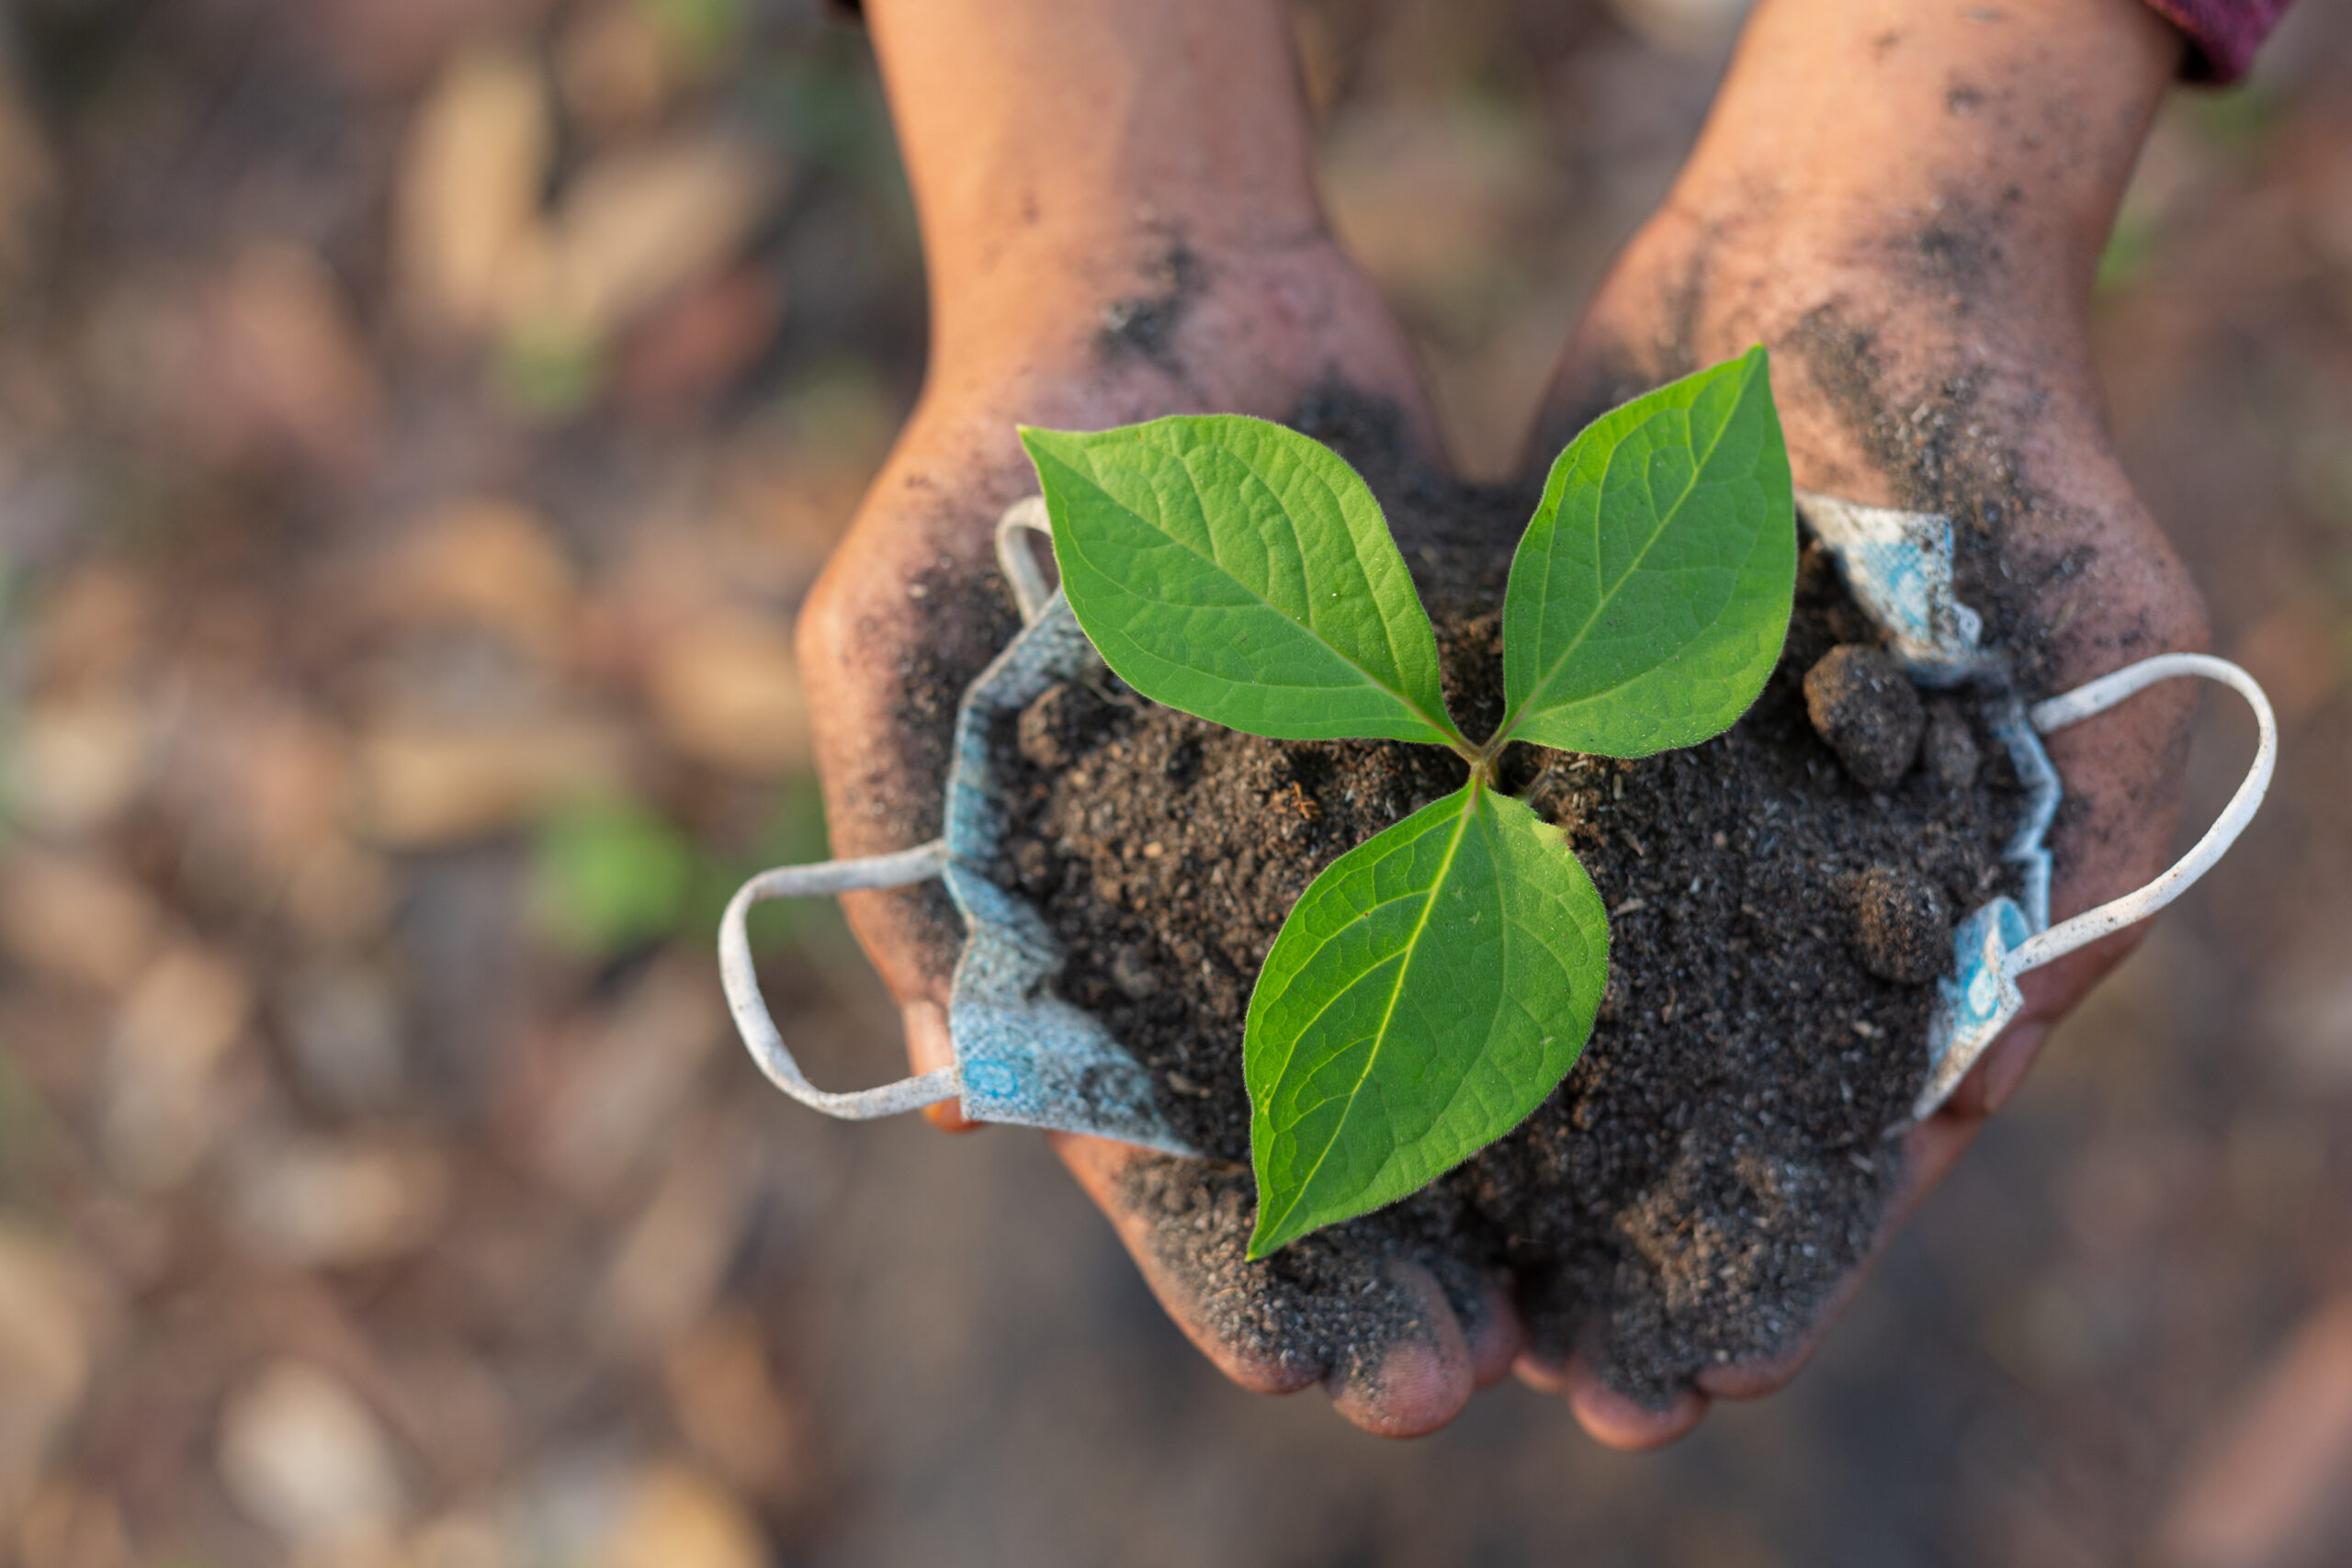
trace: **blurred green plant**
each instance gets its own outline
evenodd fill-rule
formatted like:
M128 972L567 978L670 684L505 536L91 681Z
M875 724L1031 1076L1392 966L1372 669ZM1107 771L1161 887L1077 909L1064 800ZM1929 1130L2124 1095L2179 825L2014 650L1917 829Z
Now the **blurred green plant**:
M2208 144L2233 153L2245 153L2259 147L2283 119L2291 104L2285 95L2263 82L2247 80L2223 91L2183 95L2180 99L2182 110Z
M504 334L498 343L492 367L492 388L502 403L514 412L535 422L556 423L581 412L596 395L605 380L606 356L604 348L590 333L551 325L525 324Z
M604 963L659 941L701 942L715 929L731 892L749 875L768 866L825 858L827 840L821 796L813 774L797 774L779 794L774 814L757 840L741 855L716 855L684 826L636 800L608 796L573 802L541 821L533 842L527 908L533 928L557 950L585 962ZM769 952L789 945L831 953L854 952L854 940L832 900L779 901L760 907L752 926L754 949Z
M768 866L802 863L825 859L831 853L821 793L813 773L797 775L779 795L775 814L746 863L711 864L708 879L700 885L692 919L695 931L705 934L716 928L728 899L746 877ZM836 898L768 900L752 908L746 925L754 953L775 952L789 945L820 961L821 968L838 960L839 965L827 970L829 980L842 976L864 977L867 967Z
M570 807L542 823L534 850L529 908L534 925L558 947L582 958L605 959L677 931L684 919L697 868L696 846L676 824L627 800L598 800Z
M717 59L741 38L745 17L744 0L637 0L638 8L654 26L676 58L692 66L703 66Z
M54 1130L47 1104L14 1062L5 1041L0 1041L0 1198L20 1208L25 1198L27 1167L50 1139Z
M2127 203L2120 215L2102 253L2094 281L2094 297L2104 299L2129 289L2140 280L2160 249L2161 226L2154 216Z

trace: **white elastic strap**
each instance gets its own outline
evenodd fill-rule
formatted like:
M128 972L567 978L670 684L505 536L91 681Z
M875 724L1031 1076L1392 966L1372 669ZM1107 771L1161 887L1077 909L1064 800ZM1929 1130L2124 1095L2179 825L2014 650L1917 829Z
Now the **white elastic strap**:
M865 1120L894 1114L956 1098L960 1092L959 1074L952 1066L875 1089L838 1093L815 1089L801 1073L767 1010L759 987L745 925L751 906L768 899L828 896L850 890L895 887L922 882L941 874L950 858L944 840L890 854L771 869L750 879L734 895L722 916L719 946L722 983L736 1026L755 1061L772 1082L805 1104L842 1119Z
M1042 496L1033 496L1013 503L1001 516L995 530L995 543L1000 567L1013 591L1019 613L1024 625L1034 624L1054 592L1046 582L1029 542L1021 536L1025 531L1051 538L1050 519Z
M2030 707L2028 717L2036 730L2048 734L2103 711L2164 679L2197 675L2228 685L2244 696L2255 711L2259 729L2258 750L2248 773L2217 819L2177 863L2142 888L2066 920L2024 942L2009 953L2003 968L2012 978L2154 915L2194 884L2234 841L2261 804L2274 772L2277 749L2277 724L2266 694L2248 673L2233 662L2203 654L2167 654L2147 659Z

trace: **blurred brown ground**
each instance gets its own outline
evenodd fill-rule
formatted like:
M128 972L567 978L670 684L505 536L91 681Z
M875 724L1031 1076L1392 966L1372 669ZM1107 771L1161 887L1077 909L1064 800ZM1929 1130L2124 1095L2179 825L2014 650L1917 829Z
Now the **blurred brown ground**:
M863 39L794 0L26 0L0 14L0 1559L39 1568L209 1565L1287 1564L2107 1564L2309 1568L2352 1559L2352 11L2307 0L2250 86L2175 102L2150 149L2102 281L2101 341L2127 461L2211 596L2220 646L2268 682L2286 724L2279 786L2246 841L2076 1020L1796 1385L1650 1459L1601 1452L1551 1402L1507 1386L1431 1440L1387 1446L1342 1427L1314 1396L1267 1402L1226 1387L1161 1319L1104 1229L1029 1135L831 1124L768 1092L728 1036L709 949L717 902L745 870L820 852L789 619L916 389L924 324L914 234ZM1465 464L1496 470L1577 306L1693 136L1721 54L1713 0L1315 0L1298 11L1334 217L1409 318ZM804 908L763 926L769 991L820 1080L871 1083L897 1071L889 1014L830 909ZM2199 730L2190 812L2211 814L2243 765L2251 727L2218 702Z

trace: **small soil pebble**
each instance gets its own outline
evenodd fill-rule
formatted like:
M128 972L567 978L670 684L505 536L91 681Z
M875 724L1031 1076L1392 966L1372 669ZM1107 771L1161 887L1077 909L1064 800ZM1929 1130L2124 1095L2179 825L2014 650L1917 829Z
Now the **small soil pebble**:
M1148 957L1137 945L1126 945L1114 950L1111 965L1112 978L1122 993L1131 1000L1142 1002L1156 994L1159 987L1159 977Z
M1929 705L1923 750L1927 770L1939 787L1948 790L1966 789L1975 783L1982 766L1982 754L1967 718L1951 701L1939 701Z
M1951 949L1951 919L1944 898L1935 886L1908 869L1881 863L1871 867L1853 881L1855 935L1865 966L1877 976L1902 985L1922 985L1944 973Z
M1918 751L1927 717L1916 687L1883 651L1864 644L1845 644L1830 649L1804 675L1803 688L1811 723L1857 783L1874 790L1890 787L1906 773Z

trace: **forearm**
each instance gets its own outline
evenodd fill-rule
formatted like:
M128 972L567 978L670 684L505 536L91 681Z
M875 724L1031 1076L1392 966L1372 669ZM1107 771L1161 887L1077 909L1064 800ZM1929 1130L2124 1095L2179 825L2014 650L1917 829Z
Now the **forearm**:
M2152 115L2182 57L2179 35L2137 0L1764 0L1749 24L1704 132L1668 202L1673 210L1819 248L1803 262L1833 276L1845 269L1916 278L1922 298L1962 296L2037 318L2044 309L2081 309ZM2052 323L2031 318L2013 321L2020 339L2033 342Z
M988 337L992 317L1026 298L1068 289L1073 258L1097 257L1121 266L1138 236L1209 250L1314 232L1320 227L1290 36L1276 0L1102 0L1080 6L1046 0L869 0L866 8L923 234L933 301L934 354L952 362Z

